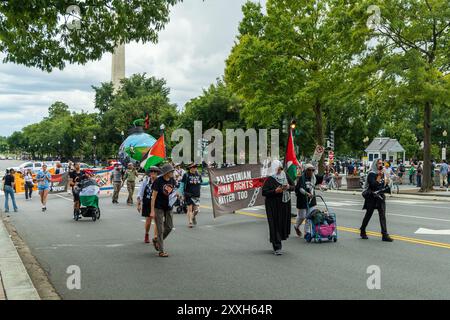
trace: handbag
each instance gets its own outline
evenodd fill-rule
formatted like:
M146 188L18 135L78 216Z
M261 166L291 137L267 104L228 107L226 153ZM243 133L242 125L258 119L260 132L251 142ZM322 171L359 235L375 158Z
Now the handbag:
M372 193L372 191L368 188L366 188L362 193L362 197L365 199L367 199Z

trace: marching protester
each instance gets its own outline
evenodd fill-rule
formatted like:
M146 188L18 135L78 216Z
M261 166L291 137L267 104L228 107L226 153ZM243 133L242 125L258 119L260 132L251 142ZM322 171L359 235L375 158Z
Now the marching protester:
M9 169L11 170L6 170L6 174L3 178L3 189L5 196L5 213L9 213L9 197L11 197L11 199L13 206L14 212L17 212L18 210L15 199L15 180L14 176L15 172L14 169Z
M151 208L151 217L156 218L156 222L158 237L155 247L159 252L159 257L169 257L168 253L164 251L164 241L173 229L173 218L169 201L169 197L173 193L175 188L174 169L171 164L166 164L161 167L161 174L152 185Z
M175 165L174 178L175 179L177 188L178 188L185 173L185 170L183 170L180 163L178 163Z
M80 165L79 163L75 163L72 171L70 172L69 177L69 184L72 189L73 198L74 206L74 220L77 215L76 212L80 211L80 191L78 187L79 182L80 183L85 172L80 169ZM82 216L78 216L79 219Z
M383 172L383 165L381 159L378 159L373 162L367 177L365 188L363 195L365 199L363 209L367 210L360 229L360 235L362 239L368 239L366 232L366 228L376 208L378 210L381 228L382 237L382 241L390 242L394 241L389 235L387 231L386 214L385 192L389 192L389 188L388 186L389 182Z
M294 190L294 183L284 172L282 163L277 160L273 160L271 166L272 175L268 177L262 188L262 194L265 198L265 207L269 226L270 240L272 244L275 255L282 255L282 241L288 239L290 233L291 223L291 197L290 192Z
M41 171L39 171L36 177L36 181L38 182L38 189L40 196L42 207L42 211L44 212L47 210L46 205L48 195L50 188L51 174L47 170L47 166L48 165L44 164Z
M114 164L114 169L111 174L110 180L113 185L114 191L113 190L112 203L114 204L118 204L118 199L119 195L122 185L122 173L119 164Z
M24 176L24 180L25 184L24 183L25 191L25 196L26 200L32 200L32 194L34 185L33 180L33 175L31 169L29 169L25 172Z
M161 171L157 166L153 166L146 171L146 175L140 188L137 198L137 208L138 212L140 212L142 216L146 218L145 225L145 233L144 242L149 244L149 234L153 218L150 216L151 210L152 188L153 183L157 180L158 175ZM153 242L156 250L157 248L157 239L158 235L156 226L155 222Z
M183 196L187 206L187 210L188 224L189 228L193 228L193 225L197 225L197 221L196 217L199 211L200 197L201 189L201 185L203 181L201 176L198 172L197 164L193 163L188 166L188 172L183 175L182 179L180 184L179 193Z
M314 208L317 204L315 191L315 187L323 182L324 177L320 175L315 175L315 167L311 164L307 164L303 173L298 180L295 188L295 192L297 199L296 207L297 209L297 215L296 222L294 226L294 229L299 237L303 236L300 230L300 227L306 219L308 215ZM305 223L304 230L306 236L308 227Z
M127 170L126 170L123 178L123 182L127 181L127 187L128 193L127 204L129 205L133 205L133 197L135 189L135 182L138 175L138 173L136 169L132 163L128 163Z

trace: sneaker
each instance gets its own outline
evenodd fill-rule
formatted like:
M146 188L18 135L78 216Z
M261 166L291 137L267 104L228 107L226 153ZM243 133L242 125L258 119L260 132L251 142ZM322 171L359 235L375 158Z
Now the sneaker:
M145 234L144 243L147 243L145 244L150 243L149 236L148 234Z
M361 231L360 236L361 238L365 240L369 239L366 233L366 232Z
M274 253L276 256L280 256L283 255L282 251L281 250L278 250L274 251Z
M394 240L388 235L383 235L382 237L382 241L387 242L393 242Z

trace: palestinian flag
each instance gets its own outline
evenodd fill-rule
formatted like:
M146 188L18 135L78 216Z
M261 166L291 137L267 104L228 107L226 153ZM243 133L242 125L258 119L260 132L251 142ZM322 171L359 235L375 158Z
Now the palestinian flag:
M292 130L290 130L288 140L285 158L285 166L287 175L288 175L294 182L297 176L297 167L300 165L296 157L295 150L293 142Z
M98 197L100 190L99 186L98 186L94 180L87 180L82 183L82 188L79 194L80 198L80 201L81 205L88 207L93 207L98 208Z
M164 160L166 156L165 148L164 135L162 135L155 143L143 158L143 159L140 166L145 170L147 170L152 166L154 166L164 161Z

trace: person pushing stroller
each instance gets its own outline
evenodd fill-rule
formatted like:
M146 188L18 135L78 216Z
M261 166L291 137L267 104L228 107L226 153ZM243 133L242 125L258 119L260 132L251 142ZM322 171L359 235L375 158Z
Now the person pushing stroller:
M303 236L300 230L300 227L306 219L308 214L313 211L314 208L317 204L315 192L315 186L320 185L323 181L323 175L315 175L315 167L311 164L307 164L305 168L303 173L298 180L295 188L295 192L297 199L296 207L298 211L295 226L294 224L294 229L299 237ZM308 230L306 224L304 228L305 236Z

